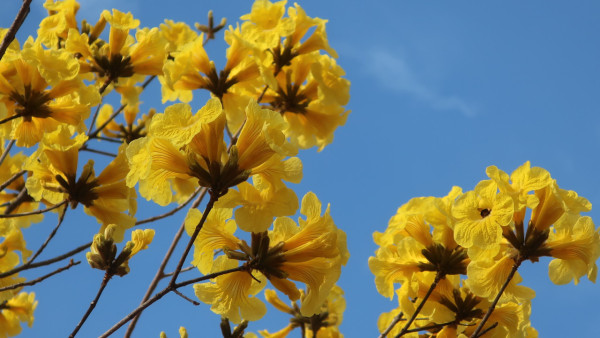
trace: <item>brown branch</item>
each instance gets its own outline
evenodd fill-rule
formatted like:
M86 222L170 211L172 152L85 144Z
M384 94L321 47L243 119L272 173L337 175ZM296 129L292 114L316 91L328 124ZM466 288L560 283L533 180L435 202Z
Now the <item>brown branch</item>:
M74 338L77 333L85 322L97 304L99 299L108 283L113 275L107 271L104 276L99 289L95 297L89 306L86 312L71 334L70 333L69 338Z
M19 288L25 286L29 286L37 284L50 277L68 269L75 265L77 265L81 263L80 261L74 262L72 259L69 264L66 266L60 268L48 274L27 282L19 283L11 285L6 287L0 288L0 292L2 292L8 290Z
M12 212L23 202L25 201L28 196L26 187L23 187L17 196L11 201L10 202L4 211L4 215L10 214Z
M190 271L196 268L195 266L190 266L186 268L184 268L180 271L183 273L184 272ZM169 277L173 275L175 273L173 272L169 273L163 274L163 278Z
M453 324L455 323L455 319L454 321L451 321L443 323L434 324L422 327L411 329L406 331L406 333L409 333L422 331L434 329L439 328L441 328L447 325Z
M33 0L23 0L23 3L13 22L11 26L7 32L0 46L0 60L3 57L7 49L11 42L15 39L17 31L19 30L22 24L30 11L30 5Z
M22 170L16 173L1 185L0 186L0 192L4 190L7 187L13 182L26 173L26 170ZM0 165L1 163L1 158L0 160Z
M99 133L121 112L123 111L126 106L126 104L124 104L120 106L118 110L113 113L102 125L92 132L88 134L89 138L88 140L94 138L96 138ZM156 76L157 75L154 75L150 77L143 83L142 87L142 90L146 88Z
M385 338L391 331L398 322L400 322L403 316L403 312L401 312L396 316L395 316L389 326L380 334L379 338Z
M40 214L56 209L64 205L69 201L65 200L57 204L47 208L29 212L17 214L0 214L0 218L6 218L21 217L33 215Z
M25 264L11 270L4 272L0 273L0 278L2 278L18 273L18 272L43 266L49 265L53 263L57 262L83 251L91 246L92 242L89 242L70 251L64 254L51 259L50 259L36 263L29 264L31 261Z
M407 322L400 332L396 337L397 338L405 334L416 318L419 313L422 309L425 303L436 287L439 281L444 278L445 275L443 273L437 272L434 280L426 294L421 300L415 311L411 317Z
M135 309L120 321L100 336L100 338L105 338L109 336L120 328L135 317L135 316L170 292L175 290L181 287L201 281L212 279L222 275L234 272L247 270L248 266L245 264L234 268L206 275L202 277L186 281L180 283L170 284L167 287L156 294L151 298L141 304Z
M165 277L164 271L178 243L182 236L185 229L185 224L183 221L168 249L161 263L142 300L140 305L145 303L152 295L157 286L159 281ZM139 319L143 310L142 308L135 316L128 327L124 337L130 337ZM198 197L193 203L190 208L191 209L197 208L203 199L207 192L207 188L203 188L202 191Z
M158 220L165 218L174 214L183 208L193 200L200 191L200 190L205 189L206 191L206 188L204 188L198 187L188 199L170 211L160 215L141 220L136 222L135 225L139 225L152 222Z
M187 301L188 301L194 305L196 306L200 305L200 303L194 300L193 300L186 296L182 293L177 290L173 290L173 292L181 297Z
M483 328L485 324L494 310L501 296L507 287L514 276L523 260L520 255L515 262L506 280L490 306L487 312L470 338L476 338L481 336L480 332Z
M176 280L191 249L209 214L218 198L218 193L210 192L210 198L206 206L201 218L199 222L196 226L185 249L169 282L169 286L175 286Z
M88 148L87 145L85 145L79 149L82 151L86 151L103 155L111 157L116 157L117 155L112 153L106 152L99 150Z
M479 337L483 336L486 333L490 331L496 327L498 326L498 322L496 322L489 327L481 332L478 336Z
M28 262L30 264L40 255L45 248L55 235L57 232L63 221L66 214L67 207L65 204L65 207L62 213L60 213L59 220L56 226L53 230L49 235L46 240ZM63 204L67 202L65 201L64 200Z
M5 159L8 155L11 149L15 143L15 140L10 140L8 144L6 149L4 151L0 157L0 165L2 164Z

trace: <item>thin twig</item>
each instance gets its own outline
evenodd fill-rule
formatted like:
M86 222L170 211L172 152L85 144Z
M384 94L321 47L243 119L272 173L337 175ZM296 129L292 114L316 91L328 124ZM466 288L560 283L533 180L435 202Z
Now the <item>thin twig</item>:
M18 208L20 204L26 200L28 196L26 187L23 187L19 193L8 205L4 211L4 215L7 215L11 213Z
M0 218L4 218L23 217L32 215L41 214L56 209L66 204L68 200L63 201L46 209L42 209L24 213L14 214L0 214Z
M15 140L10 140L6 148L0 157L0 165L2 164L5 159L8 155L11 149L15 143Z
M388 327L380 334L379 338L385 338L391 331L398 322L400 322L403 316L403 312L401 312L396 316L394 318Z
M422 327L411 329L407 330L406 333L416 332L429 330L438 328L455 323L455 320L454 320L452 321L451 321L443 323L434 324Z
M165 288L143 303L135 309L125 317L104 333L99 338L105 338L109 336L120 328L132 319L139 313L163 297L170 292L181 287L201 281L212 279L222 275L234 272L246 270L249 268L245 265L242 265L235 268L230 269L214 273L195 279L173 284L173 285L170 284Z
M484 330L480 333L479 333L478 337L480 337L484 335L486 333L490 331L496 327L498 326L498 322L496 322L489 327Z
M217 201L219 197L218 192L209 192L210 197L201 218L199 222L196 226L184 251L170 280L169 285L171 286L175 284L176 280L191 249L209 214L213 207L215 202Z
M168 249L161 263L142 300L140 305L145 303L152 295L158 284L161 279L165 277L164 271L179 241L182 236L185 229L185 222L182 223ZM143 310L142 308L135 316L128 327L124 337L129 338L134 330ZM200 204L207 192L207 188L202 188L202 191L196 200L192 204L189 209L195 209Z
M188 199L170 211L166 213L156 216L141 220L136 222L135 225L139 225L152 222L158 220L165 218L174 214L178 211L185 207L186 205L190 203L203 188L199 187L198 187Z
M173 292L191 303L196 306L200 305L200 303L184 295L184 294L177 290L174 290Z
M36 253L29 259L28 263L31 264L42 252L55 235L57 232L63 221L66 214L67 206L65 205L63 212L59 214L59 220L56 226L53 230L49 235L46 240L40 247Z
M29 262L14 269L4 272L0 273L0 279L17 273L26 270L48 265L60 261L64 259L72 256L82 251L83 251L91 246L92 242L89 242L70 251L64 254L51 259L50 259L36 263L29 264Z
M22 170L16 173L10 178L1 185L0 186L0 192L4 190L7 187L13 182L23 175L25 172L26 174L26 170ZM1 164L1 160L0 162Z
M118 143L119 144L123 143L123 141L119 139L109 138L108 137L96 136L95 138L99 140L102 140L114 143Z
M89 306L86 312L71 334L70 334L69 338L73 338L75 336L87 319L96 306L100 297L108 283L113 275L107 271L104 276L99 289L95 297Z
M443 273L437 272L433 282L430 287L425 296L421 300L415 311L411 317L406 323L400 332L396 337L397 338L405 334L408 330L425 304L429 297L432 293L436 287L439 281L444 278L445 275Z
M246 271L249 269L247 264L242 265L237 267L210 274L181 282L179 283L175 283L173 287L176 289L192 284L211 279L213 279L219 276L230 273L242 271Z
M89 138L89 139L96 138L99 133L121 112L123 111L126 106L126 104L124 104L120 106L118 110L113 113L102 125L92 132L88 134ZM146 80L141 87L142 87L142 90L146 88L152 81L156 76L157 75L153 75Z
M1 125L5 123L15 119L24 116L21 114L17 114L13 115L4 119L0 120L0 125Z
M74 262L72 259L69 264L66 266L60 268L48 274L27 282L24 282L11 285L6 287L0 288L0 292L6 291L7 290L16 289L25 286L29 286L34 285L50 277L68 269L75 265L77 265L81 263L80 261Z
M181 270L181 273L185 272L190 271L196 268L197 267L191 266L188 267ZM164 278L172 276L175 273L173 272L165 274L164 273L162 277Z
M101 100L96 109L90 124L90 126L88 130L88 135L89 137L89 132L91 132L99 114L99 111L103 103L103 101L102 103L104 97L102 95L107 88L113 80L113 76L109 76L102 86L99 89L99 93L102 97L101 96Z
M480 332L483 328L485 324L494 310L500 298L514 276L523 260L520 256L515 262L506 280L499 291L494 300L488 309L487 313L484 316L476 329L470 337L471 338L476 338L480 336Z
M15 39L17 31L18 31L30 11L30 5L33 0L23 0L23 3L13 22L11 26L7 32L0 46L0 60L3 57L7 49L11 42Z
M99 150L89 148L86 146L82 147L81 146L80 150L85 151L86 151L103 155L112 157L116 157L117 155L112 153L106 152Z
M152 304L160 299L169 292L177 289L184 286L201 281L212 279L222 275L234 272L246 270L248 266L243 265L235 268L230 269L214 273L198 278L171 285L169 285L164 289L159 292L154 296L143 303L134 310L102 335L99 338L103 338L107 337L113 333L134 317L137 314Z

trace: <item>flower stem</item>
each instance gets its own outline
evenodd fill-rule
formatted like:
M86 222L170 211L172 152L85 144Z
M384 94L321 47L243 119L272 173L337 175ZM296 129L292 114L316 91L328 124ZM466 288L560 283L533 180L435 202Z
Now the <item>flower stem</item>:
M490 306L487 312L481 321L476 329L470 337L471 338L476 338L481 336L483 334L480 334L481 331L494 310L501 296L507 287L517 271L523 260L520 256L515 262L506 280Z
M437 271L437 273L434 280L426 294L422 299L417 308L411 317L407 322L400 332L395 338L399 337L403 335L407 332L419 313L422 309L425 303L428 299L436 287L439 281L444 278L445 275Z
M113 275L107 272L106 272L103 278L102 282L98 291L94 299L90 304L86 312L69 337L70 338L74 338L77 333L85 322L97 304L99 299L108 283Z

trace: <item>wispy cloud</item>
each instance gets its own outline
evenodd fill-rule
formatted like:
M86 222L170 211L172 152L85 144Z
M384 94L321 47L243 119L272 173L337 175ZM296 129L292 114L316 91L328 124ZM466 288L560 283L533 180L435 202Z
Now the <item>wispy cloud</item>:
M367 71L372 74L379 80L380 84L392 90L414 96L417 99L427 103L433 108L438 110L457 111L468 117L476 116L476 111L472 104L458 97L451 95L445 95L439 93L419 79L418 74L416 74L403 58L384 49L373 48L368 54L366 66Z

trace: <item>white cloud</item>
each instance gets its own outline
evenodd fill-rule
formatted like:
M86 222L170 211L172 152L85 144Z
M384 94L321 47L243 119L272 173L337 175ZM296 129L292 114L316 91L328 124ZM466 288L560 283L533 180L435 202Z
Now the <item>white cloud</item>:
M456 96L440 94L430 87L423 83L403 58L386 50L374 48L370 50L366 59L367 63L366 67L368 72L377 78L383 86L395 91L408 94L413 96L417 99L427 103L434 109L441 110L458 111L464 115L470 117L476 115L476 111L473 105Z

